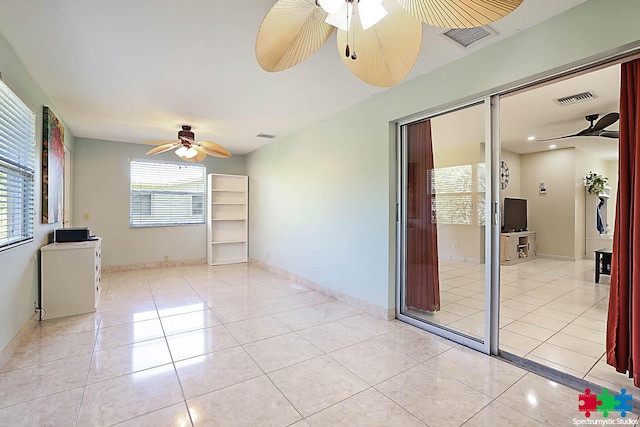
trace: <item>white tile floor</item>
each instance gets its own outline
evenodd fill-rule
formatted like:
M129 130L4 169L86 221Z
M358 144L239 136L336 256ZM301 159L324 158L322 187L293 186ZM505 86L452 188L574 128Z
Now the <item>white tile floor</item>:
M633 387L632 381L605 363L605 347L609 284L609 276L601 276L599 285L594 282L594 260L583 260L577 262L538 258L524 263L501 267L500 348L505 351L567 373L616 390ZM484 265L442 260L440 264L442 310L433 314L422 314L423 317L475 337L482 337L484 330Z
M43 321L19 347L16 356L0 369L0 425L5 426L259 426L514 426L571 425L573 419L585 419L578 409L579 392L397 321L382 321L320 294L302 288L251 264L219 267L200 266L116 273L104 276L104 294L97 313ZM601 419L601 413L594 413L591 419Z

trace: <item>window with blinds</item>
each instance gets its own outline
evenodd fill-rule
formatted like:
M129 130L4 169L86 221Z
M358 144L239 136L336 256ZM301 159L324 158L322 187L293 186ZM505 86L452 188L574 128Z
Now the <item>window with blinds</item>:
M130 227L141 227L168 226L191 224L204 224L206 211L204 204L205 196L206 169L203 165L167 162L156 162L131 160L130 165Z
M436 196L433 205L436 213L437 223L442 224L485 225L485 181L486 171L484 163L437 168L431 171L432 193Z
M35 126L35 115L22 101L4 82L0 81L0 250L4 250L19 244L33 241L34 229Z

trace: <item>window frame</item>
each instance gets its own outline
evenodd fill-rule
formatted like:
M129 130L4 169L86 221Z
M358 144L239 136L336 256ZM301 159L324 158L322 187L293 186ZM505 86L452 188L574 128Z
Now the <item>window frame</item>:
M8 84L0 78L0 176L4 175L4 185L0 183L0 190L5 189L6 195L4 202L6 206L4 215L0 214L0 252L34 241L36 209L35 205L36 151L36 114ZM9 193L17 194L12 204L9 199Z
M485 206L485 190L482 184L484 182L486 174L486 166L484 162L479 163L455 165L432 169L432 186L431 191L436 200L435 207L435 211L436 223L444 225L455 225L482 226L486 225L486 219L483 214ZM470 167L470 180L469 191L439 191L437 173L445 173L445 171L461 167ZM469 223L458 222L453 219L445 217L442 210L438 211L438 200L440 197L441 203L448 199L456 199L462 197L469 198L470 204Z
M206 166L201 164L141 159L130 159L129 170L129 228L169 227L195 225L201 225L206 223L206 184L207 170ZM177 190L145 189L134 189L136 185L145 185L143 182L134 183L134 168L137 164L140 168L157 166L160 168L164 167L176 169L189 168L192 172L196 169L201 169L202 174L200 191L194 191L186 189L182 191ZM202 212L194 216L193 202L194 197L202 197ZM143 213L134 211L134 198L139 198L137 205L138 209L145 209ZM176 207L187 213L181 215L170 212ZM166 172L160 169L157 174L166 176ZM173 200L175 204L166 204L166 200ZM183 198L184 202L175 201ZM151 219L156 216L155 222ZM181 184L176 181L176 185ZM142 172L138 169L137 173ZM165 210L169 207L169 211Z

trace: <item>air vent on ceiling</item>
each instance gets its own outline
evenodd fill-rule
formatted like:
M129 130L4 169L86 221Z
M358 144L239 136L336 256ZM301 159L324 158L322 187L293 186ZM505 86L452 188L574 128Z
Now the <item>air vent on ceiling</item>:
M276 135L267 134L263 133L260 133L255 137L268 139L272 139L276 138Z
M441 34L448 39L465 48L483 39L497 34L494 30L487 26L483 27L479 27L459 29L451 29Z
M562 106L570 105L573 104L586 101L597 97L591 92L587 91L582 93L570 96L557 99L553 100L557 103Z

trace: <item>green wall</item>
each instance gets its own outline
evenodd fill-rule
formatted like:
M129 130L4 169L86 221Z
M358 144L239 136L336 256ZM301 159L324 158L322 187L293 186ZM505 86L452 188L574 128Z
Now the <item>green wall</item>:
M56 228L61 227L61 223L47 225L40 224L41 214L41 172L43 105L50 106L64 125L64 118L59 115L47 96L33 79L3 35L0 33L0 72L2 79L36 114L36 153L34 241L0 252L0 351L4 348L34 313L34 302L38 297L39 257L39 248L47 243L48 235ZM72 151L74 147L74 138L70 130L66 127L65 136L65 147Z
M161 262L166 255L170 261L206 258L206 224L185 226L129 228L129 159L151 159L167 161L180 161L172 151L151 157L144 155L151 147L144 145L78 138L75 143L74 164L74 226L89 226L92 233L102 237L102 262L104 266L112 266ZM207 168L207 173L245 174L244 156L233 156L227 160L209 156L202 162ZM89 220L84 219L87 213Z

